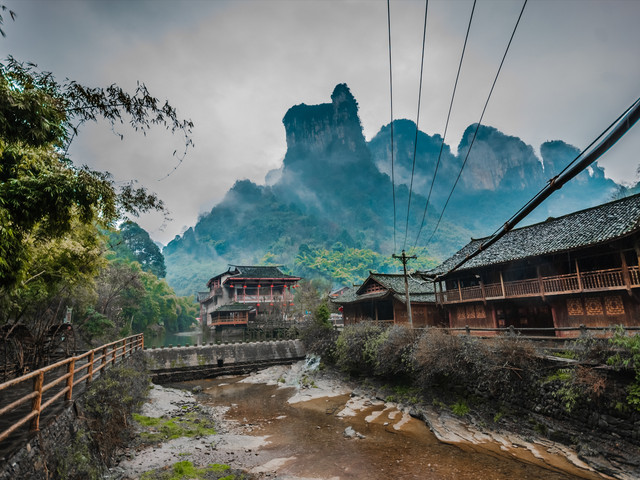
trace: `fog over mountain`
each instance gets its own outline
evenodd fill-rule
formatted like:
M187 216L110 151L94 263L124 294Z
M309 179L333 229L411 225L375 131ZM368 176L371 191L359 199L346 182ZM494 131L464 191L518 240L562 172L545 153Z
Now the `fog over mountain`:
M295 274L329 276L337 284L359 279L370 270L393 270L393 262L385 260L396 250L413 247L424 212L426 200L441 149L440 160L424 228L417 243L419 260L430 264L444 258L468 242L470 236L478 237L490 234L513 214L551 178L565 167L580 151L558 139L540 145L541 158L536 156L533 147L490 126L480 126L463 172L436 234L427 246L436 221L458 175L477 126L472 124L467 128L454 155L450 146L442 143L442 136L418 132L407 240L405 245L405 229L416 134L415 122L401 119L394 121L395 239L393 189L391 178L391 128L386 124L369 143L364 138L356 101L346 84L339 84L334 88L330 103L292 106L283 118L286 133L287 151L281 168L268 174L263 186L241 179L229 190L223 200L182 235L177 237L164 248L169 283L180 293L189 294L204 288L208 279L231 264L270 263L282 264ZM623 189L604 175L604 170L595 164L546 201L530 218L531 223L608 201ZM327 267L331 261L342 265ZM359 255L363 261L352 260Z

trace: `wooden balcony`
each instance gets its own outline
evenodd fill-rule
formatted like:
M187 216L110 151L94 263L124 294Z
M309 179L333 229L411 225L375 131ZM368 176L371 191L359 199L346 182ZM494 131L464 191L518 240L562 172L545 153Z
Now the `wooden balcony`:
M506 282L488 284L459 288L437 293L438 301L442 303L457 303L473 301L497 300L511 298L539 297L586 292L595 292L630 289L640 286L640 267L634 266L627 269L628 277L622 268L592 271Z
M257 304L265 304L267 305L271 303L276 304L281 303L279 304L285 303L289 304L293 302L293 295L287 292L283 295L279 294L269 295L245 295L240 292L239 291L237 295L233 300L238 303Z

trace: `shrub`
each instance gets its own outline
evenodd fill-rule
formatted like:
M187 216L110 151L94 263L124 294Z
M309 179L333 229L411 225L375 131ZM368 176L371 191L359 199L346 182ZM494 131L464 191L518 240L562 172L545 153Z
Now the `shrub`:
M466 366L459 363L459 356L461 345L461 337L450 334L443 330L435 328L428 328L421 335L416 345L413 357L413 368L415 372L417 385L425 389L435 384L457 380Z
M377 349L378 344L381 340L379 338L383 332L382 327L367 322L363 322L358 324L346 326L337 338L336 345L336 363L339 368L350 373L364 374L373 373L376 367Z
M629 406L637 411L640 411L640 335L627 335L623 328L619 327L609 342L619 350L607 360L607 364L630 370L634 372L634 379L628 388L627 402Z
M492 394L507 391L517 391L525 384L530 385L535 383L540 375L542 360L532 342L518 335L506 334L497 337L491 341L483 342L477 342L476 349L476 358L468 359L474 362L474 369L477 386L487 390Z
M384 331L378 338L378 347L375 353L375 374L387 378L396 378L400 375L411 375L413 364L412 360L417 336L414 330L400 325L395 325Z
M571 343L570 350L574 355L575 359L582 362L605 363L610 354L610 344L607 338L594 337L589 331L584 333L577 339Z
M136 352L127 365L118 365L107 370L104 375L93 381L83 398L83 404L91 434L96 442L103 460L107 463L115 450L126 441L129 433L128 427L131 421L133 412L142 404L147 395L149 387L149 378L142 352Z
M329 322L320 321L316 318L304 320L300 327L300 337L304 344L308 352L319 356L327 363L335 363L335 358L336 339L338 338L338 332L333 328Z

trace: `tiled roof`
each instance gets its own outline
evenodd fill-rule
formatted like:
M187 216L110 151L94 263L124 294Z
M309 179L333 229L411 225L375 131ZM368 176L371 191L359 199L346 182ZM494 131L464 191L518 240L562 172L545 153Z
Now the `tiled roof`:
M370 273L368 279L361 285L352 287L337 298L331 300L338 305L356 303L361 301L384 298L391 295L403 303L405 302L404 274L386 274ZM433 283L417 279L409 276L408 282L410 295L412 302L435 302ZM357 293L370 281L375 281L384 287L386 291L364 294Z
M223 305L217 308L214 312L241 312L254 310L255 306L249 304L233 303L229 304Z
M228 270L211 278L206 285L210 287L213 281L227 275L232 279L234 278L251 279L277 279L298 280L301 278L294 276L285 274L280 270L278 266L245 266L231 265Z
M233 275L234 277L247 278L274 278L295 279L299 279L299 277L285 274L276 266L238 266L234 265L235 269L239 272L237 275Z
M356 293L360 285L355 285L350 287L343 292L337 297L329 299L330 301L339 305L345 303L351 303L357 300L357 295Z
M624 237L640 229L640 194L639 194L556 218L551 218L544 222L512 230L495 243L460 267L458 272L537 256L561 253L596 245ZM436 268L424 273L428 275L439 275L447 272L470 254L476 251L479 246L490 237L473 240L459 251Z
M405 294L404 275L402 274L384 274L371 272L369 278L375 281L387 289L395 293ZM433 284L431 282L427 282L421 279L417 279L409 275L408 279L409 291L410 295L417 294L428 294L434 292ZM368 281L368 279L361 285L364 286Z
M435 293L427 294L414 294L410 293L411 302L412 304L417 303L436 303ZM394 298L402 303L406 303L406 296L403 292L402 294L396 293L398 294L394 294Z

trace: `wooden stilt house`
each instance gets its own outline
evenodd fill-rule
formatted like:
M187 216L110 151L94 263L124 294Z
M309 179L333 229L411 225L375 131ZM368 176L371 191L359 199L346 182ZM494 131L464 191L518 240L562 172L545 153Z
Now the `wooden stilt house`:
M200 314L203 324L210 326L239 326L246 325L260 313L277 310L284 313L293 305L294 291L300 278L285 274L276 266L246 266L232 265L228 270L211 278L207 284L209 291L197 294L201 310Z
M494 244L451 273L451 268L477 249L486 239L473 240L458 252L435 269L422 273L423 278L435 278L437 302L447 309L450 327L465 327L494 328L511 326L538 329L538 334L564 336L577 335L577 331L562 331L562 327L606 327L614 325L640 326L640 276L638 259L640 255L640 194L539 223L512 230Z
M341 306L345 325L354 324L365 321L395 324L408 324L404 278L403 274L380 274L371 272L368 278L359 286L352 287L337 298L330 300L334 303ZM418 278L408 277L409 289L412 312L413 326L417 328L428 326L442 325L441 311L436 306L432 282Z

